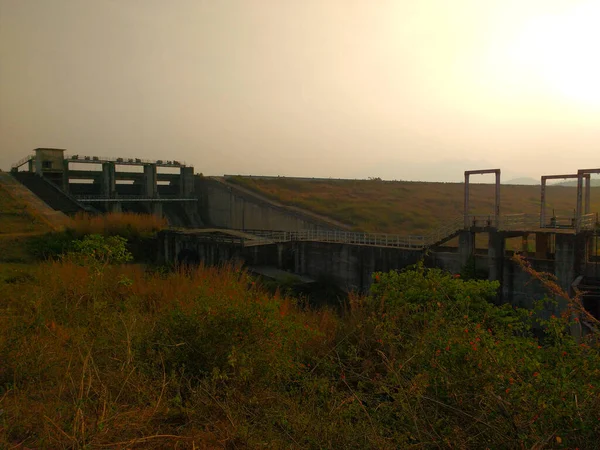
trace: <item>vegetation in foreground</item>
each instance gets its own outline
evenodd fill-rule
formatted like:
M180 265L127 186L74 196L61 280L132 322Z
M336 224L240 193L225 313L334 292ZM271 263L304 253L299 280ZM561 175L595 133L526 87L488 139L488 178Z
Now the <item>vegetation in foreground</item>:
M123 239L89 236L74 243L62 259L32 265L2 265L0 281L0 444L9 448L367 448L446 447L469 448L594 448L600 429L600 356L595 334L578 343L566 332L569 326L579 326L571 314L544 320L532 312L489 303L498 285L485 281L468 281L419 266L401 273L375 273L372 292L366 297L351 296L342 316L325 309L310 310L300 301L265 290L238 267L189 268L168 272L125 263L130 258ZM532 330L542 327L542 339Z
M267 179L239 176L226 179L284 204L300 207L350 225L358 231L409 234L424 234L463 214L464 183L440 183L370 180L306 180L282 177ZM503 214L539 214L540 204L540 186L501 185L501 206ZM567 186L547 186L547 214L549 218L553 212L558 216L573 217L576 202L576 188ZM494 214L494 184L473 184L470 189L472 214ZM600 211L600 187L592 187L591 211Z

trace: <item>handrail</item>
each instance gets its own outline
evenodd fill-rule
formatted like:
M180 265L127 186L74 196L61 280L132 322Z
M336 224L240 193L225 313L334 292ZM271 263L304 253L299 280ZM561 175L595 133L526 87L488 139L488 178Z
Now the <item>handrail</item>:
M257 242L263 239L264 243L299 241L311 241L379 246L418 250L424 250L456 236L460 231L465 229L465 216L455 218L436 229L425 235L404 235L381 233L368 233L331 230L272 231L268 230L242 230L257 237ZM540 227L540 215L528 214L511 214L500 217L497 224L494 215L469 215L467 222L471 227L494 228L503 231L520 231L535 230L547 228L575 228L575 220L571 218L560 217L553 223ZM581 217L580 228L587 230L593 229L598 223L596 214L588 214ZM559 220L565 224L559 226Z
M11 166L13 169L17 168L21 166L27 162L35 158L35 154L31 154L27 156L22 158Z
M140 158L122 157L91 156L85 155L65 155L65 159L69 162L76 163L94 163L99 164L105 162L113 162L120 165L129 165L152 164L162 167L186 167L186 162L178 160L153 160Z

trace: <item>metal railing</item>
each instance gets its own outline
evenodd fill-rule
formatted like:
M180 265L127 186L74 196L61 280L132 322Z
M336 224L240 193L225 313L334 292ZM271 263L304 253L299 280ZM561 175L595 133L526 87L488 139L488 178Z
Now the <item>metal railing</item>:
M581 216L579 224L579 229L584 230L593 230L597 228L599 223L598 220L598 214L596 213L590 213Z
M100 195L79 195L74 197L79 201L87 203L90 202L128 202L132 201L141 202L180 202L184 201L191 202L198 201L197 197L159 197L135 196L121 196L110 198Z
M266 243L288 242L295 241L309 241L363 245L422 250L428 246L425 236L418 236L414 235L404 236L392 234L378 233L366 233L331 230L303 230L294 232L282 231L254 230L243 230L247 233L252 235Z
M73 163L94 163L99 164L105 162L114 162L115 164L126 165L154 164L161 167L186 167L186 161L174 160L153 160L140 158L118 157L95 156L81 155L66 155L65 159Z
M438 228L428 234L424 236L424 243L426 247L429 247L446 240L451 236L457 233L464 228L464 224L465 220L463 216L459 216L447 222Z
M512 214L503 216L497 221L493 215L485 216L474 215L467 217L466 222L464 216L458 217L444 224L437 229L426 235L404 235L377 233L366 233L330 230L305 230L292 232L288 231L248 230L243 231L256 237L253 241L255 246L258 243L271 243L297 241L311 241L389 247L416 250L423 250L442 243L456 236L461 231L465 229L465 223L469 223L469 227L484 228L496 228L502 231L532 231L549 228L560 229L575 229L576 222L574 218L562 217L556 217L554 223L552 219L546 226L540 226L540 216L532 214ZM594 229L598 223L597 214L587 214L581 218L580 229L589 230Z
M26 163L31 160L35 158L35 154L31 154L22 158L17 162L11 165L13 166L10 166L14 169L18 168Z

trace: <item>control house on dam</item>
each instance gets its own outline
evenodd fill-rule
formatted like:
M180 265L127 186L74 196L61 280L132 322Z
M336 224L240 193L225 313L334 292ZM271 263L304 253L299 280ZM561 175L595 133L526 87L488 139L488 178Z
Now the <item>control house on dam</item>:
M197 211L197 199L194 186L194 168L176 160L149 160L137 158L114 158L94 156L65 155L65 149L40 148L13 166L13 174L24 184L35 192L45 189L35 189L35 185L40 183L41 179L57 187L61 193L80 205L85 210L97 212L129 212L148 213L168 217L171 224L183 226L199 226L200 222Z

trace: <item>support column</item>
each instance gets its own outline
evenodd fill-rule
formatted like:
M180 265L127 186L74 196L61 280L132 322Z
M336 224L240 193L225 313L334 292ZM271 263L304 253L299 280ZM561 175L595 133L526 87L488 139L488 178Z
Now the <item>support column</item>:
M495 216L495 227L498 228L500 224L500 171L498 168L498 170L495 174L495 208L494 212Z
M102 165L102 178L101 191L103 196L107 198L116 198L116 178L115 163L111 162L103 162Z
M29 159L28 164L28 171L31 173L35 172L34 171L34 161L33 159ZM18 171L18 168L17 169Z
M495 280L502 281L502 277L504 265L505 245L505 240L503 235L497 231L489 231L488 256L489 272L488 279L493 281Z
M461 266L465 266L474 253L475 245L475 233L468 230L466 230L459 233L459 258Z
M555 244L555 277L556 275L558 285L568 293L570 294L571 283L574 281L576 274L577 257L576 246L576 236L567 234L556 233Z
M529 250L529 236L530 235L526 234L522 236L521 245L521 251L526 255L528 254Z
M276 266L280 269L284 269L283 256L284 249L284 245L282 244L277 244L277 260L278 266Z
M469 228L470 224L469 223L469 173L465 171L464 178L464 225L465 229Z
M535 234L535 248L536 246L535 255L536 259L547 259L549 250L549 233L543 233L539 232Z
M179 184L180 190L179 194L184 198L187 198L193 196L194 190L194 178L193 167L181 167L180 172L180 180Z
M144 164L144 193L146 197L151 198L158 198L157 172L157 168L156 164Z
M152 202L151 206L152 214L158 217L163 217L163 204L160 202Z
M63 169L62 184L62 188L64 192L69 193L69 160L64 158L63 163Z
M109 207L107 210L113 213L121 213L122 211L122 206L121 202L109 202Z
M540 222L540 228L543 228L546 224L545 218L546 202L546 181L545 177L541 177L541 201Z

